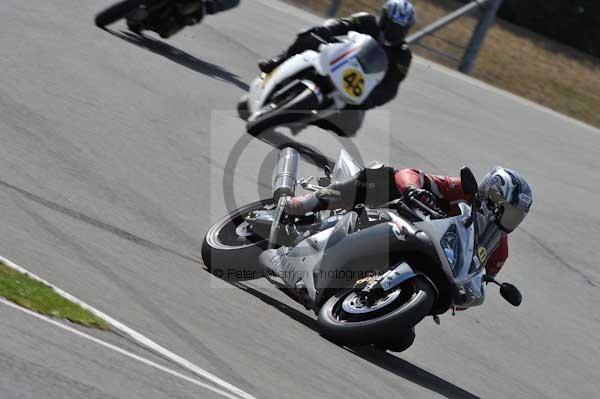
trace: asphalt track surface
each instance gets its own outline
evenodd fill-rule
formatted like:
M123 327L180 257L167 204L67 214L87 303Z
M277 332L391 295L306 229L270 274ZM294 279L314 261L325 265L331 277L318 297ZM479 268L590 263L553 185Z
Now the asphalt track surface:
M521 170L534 186L535 202L531 216L511 240L511 257L500 277L519 285L525 296L521 308L510 307L492 288L484 306L460 314L443 316L440 328L428 319L418 327L416 344L401 356L363 349L355 353L326 341L315 332L314 316L260 281L236 287L214 283L199 260L202 237L213 221L226 212L223 197L243 203L257 198L269 182L258 174L264 159L273 161L273 148L258 140L249 144L236 165L233 193L223 191L223 175L233 175L227 157L243 135L243 125L230 110L256 73L255 60L280 50L300 28L319 21L315 17L276 1L247 1L237 10L213 17L168 41L128 36L117 23L112 34L93 27L92 18L108 1L78 1L2 0L0 12L0 253L138 330L164 346L258 398L476 398L586 398L597 397L600 342L598 241L600 221L595 205L600 202L600 131L417 59L399 98L382 111L371 113L353 142L365 160L391 160L394 165L421 168L437 173L457 173L461 165L469 164L479 177L497 163ZM0 305L0 398L157 398L220 397L215 394L88 344L38 320ZM340 149L335 138L311 128L294 139L323 147L331 157Z

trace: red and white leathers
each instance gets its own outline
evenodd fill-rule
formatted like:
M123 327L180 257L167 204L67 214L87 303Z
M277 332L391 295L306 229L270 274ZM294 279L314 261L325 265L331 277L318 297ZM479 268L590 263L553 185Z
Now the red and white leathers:
M456 216L459 211L457 204L461 201L469 201L471 197L463 192L460 178L456 177L432 175L426 174L421 171L413 169L401 169L395 173L394 178L396 186L401 194L412 188L419 188L427 190L433 193L439 200L439 207L451 216ZM489 256L485 266L488 274L495 276L500 270L508 257L508 239L506 234L503 234L500 244L496 250Z

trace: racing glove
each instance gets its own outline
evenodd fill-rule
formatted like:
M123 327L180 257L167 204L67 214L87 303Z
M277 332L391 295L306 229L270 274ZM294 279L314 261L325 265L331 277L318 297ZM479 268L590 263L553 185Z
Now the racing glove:
M405 192L405 197L411 201L418 201L433 210L438 210L438 200L436 196L431 192L427 190L419 188L413 187L409 187Z

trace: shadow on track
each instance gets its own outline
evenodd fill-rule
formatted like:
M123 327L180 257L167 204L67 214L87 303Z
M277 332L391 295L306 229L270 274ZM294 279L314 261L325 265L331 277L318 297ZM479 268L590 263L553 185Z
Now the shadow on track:
M427 371L399 357L393 355L387 352L366 347L356 348L348 349L350 352L373 364L378 366L398 376L439 394L449 399L479 399L481 398Z
M386 352L369 347L361 347L359 348L345 348L345 349L368 362L411 382L436 393L449 399L480 399L479 397L411 363L401 358ZM285 304L278 300L243 283L235 282L231 284L269 305L316 332L317 330L317 323L315 319ZM283 289L282 291L288 295L290 295Z
M244 91L249 91L249 85L243 81L236 75L219 66L200 59L169 44L142 34L140 35L125 31L120 32L106 29L106 31L115 36L130 43L164 57L176 63L195 71L215 79L231 83Z
M296 140L292 137L279 131L278 127L266 130L256 135L247 134L248 139L243 143L246 145L254 138L260 140L274 148L280 150L286 147L291 147L297 150L303 156L303 160L305 160L322 170L326 167L333 171L336 161L326 156L319 150L315 147L308 144L302 143ZM360 165L365 163L358 148L354 143L351 138L333 134L337 139L340 147L347 151ZM327 129L322 129L325 131L331 131Z
M297 141L283 133L272 129L255 136L251 136L260 140L274 148L280 150L286 147L291 147L298 151L304 158L306 160L315 166L321 169L328 167L331 171L335 165L335 161L325 156L324 154L314 147Z

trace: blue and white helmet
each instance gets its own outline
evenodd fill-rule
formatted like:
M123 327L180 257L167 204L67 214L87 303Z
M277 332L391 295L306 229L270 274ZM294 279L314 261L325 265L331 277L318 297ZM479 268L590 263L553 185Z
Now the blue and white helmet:
M483 213L496 223L503 231L509 233L516 229L521 222L525 219L533 203L533 194L531 188L524 178L518 173L512 170L501 167L496 167L492 172L488 173L480 184L478 195Z
M386 44L391 45L396 45L402 43L405 39L407 33L414 24L416 20L416 12L414 6L407 0L386 0L383 6L379 22L380 29L382 30Z

